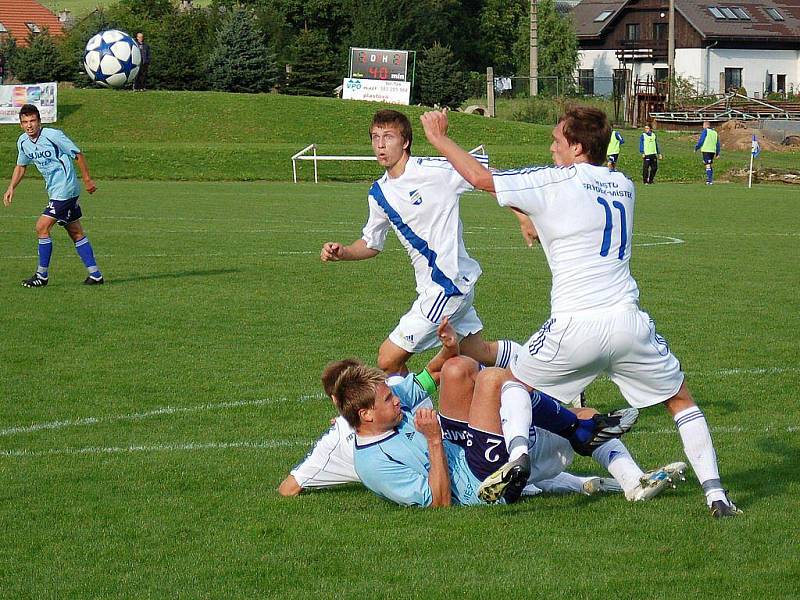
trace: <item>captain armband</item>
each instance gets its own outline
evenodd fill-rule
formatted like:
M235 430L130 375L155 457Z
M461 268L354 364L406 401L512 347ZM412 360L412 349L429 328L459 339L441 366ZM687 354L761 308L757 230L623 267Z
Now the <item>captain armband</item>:
M420 372L415 375L415 379L428 395L431 396L435 393L437 389L437 385L435 381L427 369L422 369L424 370Z

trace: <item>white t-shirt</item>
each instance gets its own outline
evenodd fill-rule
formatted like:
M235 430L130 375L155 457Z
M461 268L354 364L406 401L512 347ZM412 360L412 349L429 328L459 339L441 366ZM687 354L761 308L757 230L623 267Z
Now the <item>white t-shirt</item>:
M632 238L635 191L633 183L620 172L610 172L607 168L581 163L566 167L536 167L494 172L493 177L499 205L519 208L533 219L552 274L551 309L553 314L598 309L637 303L639 295L637 284L630 273L629 264Z
M481 273L480 265L468 255L463 241L462 226L459 215L459 196L472 188L452 167L445 159L409 157L404 174L393 179L386 174L372 185L369 194L369 217L361 235L368 247L379 251L383 249L389 226L393 228L398 238L408 253L415 271L417 294L435 286L441 287L448 295L465 294L474 286ZM484 164L488 164L488 156L476 156Z
M354 467L354 431L343 417L339 416L329 430L317 441L312 449L301 462L290 472L301 488L319 488L360 481Z

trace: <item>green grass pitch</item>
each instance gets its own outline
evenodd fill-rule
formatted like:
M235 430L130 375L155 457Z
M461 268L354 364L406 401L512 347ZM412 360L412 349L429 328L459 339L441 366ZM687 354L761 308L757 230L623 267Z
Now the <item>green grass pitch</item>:
M373 361L378 346L415 296L408 260L393 236L381 256L361 263L322 264L317 257L322 242L355 240L366 217L366 184L202 183L98 180L99 192L83 198L85 225L108 283L96 289L80 285L86 273L65 233L55 230L50 286L42 290L23 289L18 283L35 269L34 221L44 202L40 179L23 182L12 207L0 212L0 534L0 598L524 598L796 598L798 594L798 410L798 193L789 187L665 184L639 189L632 266L641 290L641 301L681 359L691 388L710 422L724 482L746 515L723 523L710 519L696 478L648 503L629 504L620 497L541 496L513 506L423 511L390 506L357 485L283 500L274 489L334 415L316 379L325 362L348 355ZM468 194L461 201L466 243L484 269L475 300L488 337L527 338L548 315L549 274L541 249L523 247L514 219L484 194ZM680 443L665 410L646 410L626 442L645 468L683 458ZM587 389L590 403L603 411L621 403L615 387L602 379ZM573 466L578 473L594 470L582 457Z

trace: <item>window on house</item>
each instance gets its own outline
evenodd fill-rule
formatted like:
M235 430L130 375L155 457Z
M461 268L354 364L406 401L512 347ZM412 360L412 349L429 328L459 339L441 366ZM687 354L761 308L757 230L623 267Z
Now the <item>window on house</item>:
M725 18L733 20L737 20L738 18L736 14L730 8L726 7L719 7L719 9L725 17Z
M585 95L594 95L594 69L580 69L578 72L578 81L580 92Z
M765 8L765 10L772 19L776 21L784 21L785 19L781 12L776 8Z
M776 76L777 82L776 91L779 93L786 93L786 74L777 74Z
M725 68L724 74L725 78L725 91L735 91L742 87L742 68Z
M665 81L668 79L669 72L669 68L654 68L654 80L658 82Z
M7 33L8 33L8 30L2 22L0 22L0 34Z
M746 20L752 20L748 12L744 9L740 7L731 7L731 9L739 19Z
M613 11L602 11L594 20L594 22L602 22L606 20L612 13L613 15Z
M658 41L659 40L666 40L668 37L668 23L658 22L653 23L653 39Z
M37 34L41 33L41 29L40 28L36 23L32 22L26 22L25 24L32 34Z
M626 25L626 40L631 41L635 41L640 39L640 24L636 23L630 23Z
M726 19L725 15L721 12L719 8L713 6L708 9L711 14L717 19Z

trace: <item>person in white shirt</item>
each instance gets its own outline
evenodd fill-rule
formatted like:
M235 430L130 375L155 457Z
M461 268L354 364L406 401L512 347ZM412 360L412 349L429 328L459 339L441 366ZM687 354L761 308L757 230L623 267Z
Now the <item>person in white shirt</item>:
M375 114L369 129L374 154L386 173L371 185L368 198L369 216L361 238L346 246L338 242L326 242L319 255L323 262L361 260L375 257L383 249L388 231L391 227L408 254L415 272L417 299L379 348L378 367L388 373L406 374L406 362L412 355L438 346L437 327L446 316L461 339L461 352L482 364L506 367L517 343L507 340L486 342L481 336L483 326L473 306L474 289L481 272L480 264L468 255L464 244L459 209L460 194L473 188L444 159L411 157L413 135L410 122L404 114L393 110L381 110ZM523 234L530 245L536 237L530 220L522 219ZM476 159L487 165L489 158L482 156Z
M555 166L492 172L449 139L447 114L431 110L420 117L428 139L474 187L495 194L499 204L521 210L534 221L552 275L551 316L514 357L502 394L503 431L510 454L504 475L526 472L527 434L530 424L530 390L534 387L568 404L602 372L617 385L629 404L638 409L662 403L674 419L687 456L703 488L713 517L730 517L741 513L722 487L714 448L706 420L686 386L680 364L663 337L657 334L653 320L638 307L639 292L629 268L632 243L635 191L633 183L619 172L611 172L603 165L611 131L606 115L596 108L577 106L566 111L553 130L550 150Z

